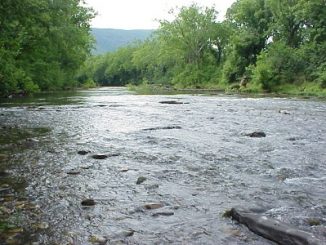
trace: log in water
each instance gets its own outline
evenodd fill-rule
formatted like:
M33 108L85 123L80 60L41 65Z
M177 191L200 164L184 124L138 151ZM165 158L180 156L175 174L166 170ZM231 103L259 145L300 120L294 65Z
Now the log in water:
M257 214L251 211L239 208L231 208L231 214L232 218L245 225L253 232L277 243L283 245L321 245L322 243L312 234L298 229L275 219L269 218L263 215Z

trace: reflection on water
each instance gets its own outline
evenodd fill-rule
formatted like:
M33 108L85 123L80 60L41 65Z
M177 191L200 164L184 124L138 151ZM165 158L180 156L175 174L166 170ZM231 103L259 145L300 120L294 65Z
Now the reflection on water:
M38 235L32 239L43 244L58 243L89 244L106 241L110 244L218 244L273 244L222 216L224 211L234 206L259 207L266 210L266 214L311 232L321 239L325 237L325 174L326 106L325 102L280 98L249 98L233 96L163 95L138 96L131 93L122 88L103 88L72 93L41 95L30 98L3 101L0 110L0 124L6 132L17 136L16 129L26 129L30 133L20 141L6 141L2 133L2 149L6 148L10 175L25 178L27 185L25 192L29 199L43 211L37 217L37 222L49 224L45 229L32 230ZM266 138L250 138L245 135L255 131L266 132ZM80 203L86 199L93 199L97 205L84 208ZM310 219L318 219L319 225L311 226ZM107 155L106 159L96 159L95 155ZM182 103L162 104L161 101L174 101ZM144 177L142 183L136 184L139 177Z

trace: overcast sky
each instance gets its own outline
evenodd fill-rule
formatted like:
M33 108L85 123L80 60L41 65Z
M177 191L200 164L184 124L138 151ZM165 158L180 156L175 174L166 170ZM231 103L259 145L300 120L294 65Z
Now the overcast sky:
M168 11L174 7L188 6L195 2L197 2L199 6L206 6L211 7L215 5L215 9L219 11L219 19L222 19L227 9L236 0L196 0L198 1L190 0L85 0L88 6L89 6L96 10L98 14L92 23L92 27L103 28L133 29L154 29L158 27L157 19L166 19L171 20L171 16L169 16Z

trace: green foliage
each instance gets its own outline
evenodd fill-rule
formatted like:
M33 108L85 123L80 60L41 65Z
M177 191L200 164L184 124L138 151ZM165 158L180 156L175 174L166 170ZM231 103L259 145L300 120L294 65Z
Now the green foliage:
M293 47L298 47L301 43L303 41L302 36L302 32L304 23L303 19L299 18L298 13L301 8L301 1L297 0L293 1L273 0L267 0L267 3L271 10L273 14L273 21L270 26L270 30L273 36L274 41L282 41L286 43L286 45Z
M51 90L74 87L77 85L75 81L74 76L80 65L84 62L90 51L92 43L89 22L93 15L91 10L80 5L81 0L62 0L52 1L30 0L2 0L0 3L0 27L1 31L0 42L0 95L7 95L15 93L30 93L40 90Z
M86 89L91 88L95 88L97 85L93 80L89 79L88 79L82 84L82 88Z
M326 62L325 62L317 68L313 75L315 75L315 82L316 80L317 84L319 84L322 89L326 89Z
M285 43L280 42L271 44L269 48L261 53L258 58L257 64L253 71L252 81L258 85L260 85L262 89L272 93L278 85L286 83L291 83L289 84L297 83L299 84L305 81L304 71L305 65L304 57L301 56L300 50L297 50L288 46Z
M157 91L159 86L181 88L224 88L231 90L250 92L282 92L299 94L304 93L324 94L326 83L326 26L325 0L293 0L289 1L273 0L238 0L227 11L226 21L220 22L216 20L217 12L212 8L203 8L195 4L172 11L176 18L171 21L161 21L160 27L150 38L143 42L133 44L102 56L92 57L85 63L78 76L78 81L82 84L90 80L102 85L123 85L127 84L140 85L140 91Z
M254 65L260 52L266 47L266 44L269 37L268 31L272 16L271 12L267 5L265 0L243 0L235 2L227 12L227 17L226 21L233 29L233 33L229 39L227 60L223 69L223 82L227 84L237 82L245 75L247 69L250 65Z

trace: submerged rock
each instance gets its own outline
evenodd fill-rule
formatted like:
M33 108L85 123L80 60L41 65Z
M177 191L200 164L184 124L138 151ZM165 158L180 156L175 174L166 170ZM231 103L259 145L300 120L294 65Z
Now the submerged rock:
M167 126L163 127L156 127L143 129L143 131L150 131L159 130L163 130L178 129L183 129L179 126Z
M132 229L129 229L121 231L116 234L116 237L130 237L134 235L135 231Z
M83 206L94 206L96 203L94 199L86 199L82 201L81 204Z
M80 173L80 171L78 170L73 169L71 170L70 170L66 173L69 175L79 175Z
M161 101L158 103L163 104L170 104L174 105L181 104L185 104L187 103L172 100L170 101Z
M138 185L142 183L147 180L147 178L142 176L138 177L138 178L136 182L137 186Z
M285 110L279 110L279 113L287 115L290 115L291 113Z
M94 235L93 235L89 237L89 242L93 244L103 245L107 244L108 238L104 236Z
M298 139L294 137L291 137L286 140L291 141L296 141Z
M247 134L244 135L255 138L259 138L266 137L266 134L264 132L260 131L257 131Z
M240 223L245 225L253 232L270 240L274 241L279 244L284 245L318 245L322 243L316 239L314 235L304 231L299 230L289 225L275 219L269 218L263 215L255 213L249 210L245 210L240 208L232 208L230 212L231 217L236 220Z
M170 211L158 211L160 212L156 212L152 214L153 217L164 216L170 216L174 215L174 212Z
M145 189L149 190L153 190L159 188L159 184L155 184L157 183L153 184L147 185L146 184Z
M128 172L129 170L130 169L126 166L125 166L121 168L120 171L121 172Z
M90 152L89 151L81 150L77 152L79 155L86 155Z
M94 159L101 160L108 158L108 155L100 154L95 154L97 155L92 155L93 160Z
M164 204L158 203L152 203L144 205L144 208L149 210L150 208L150 210L154 209L158 209L164 206L162 205Z

